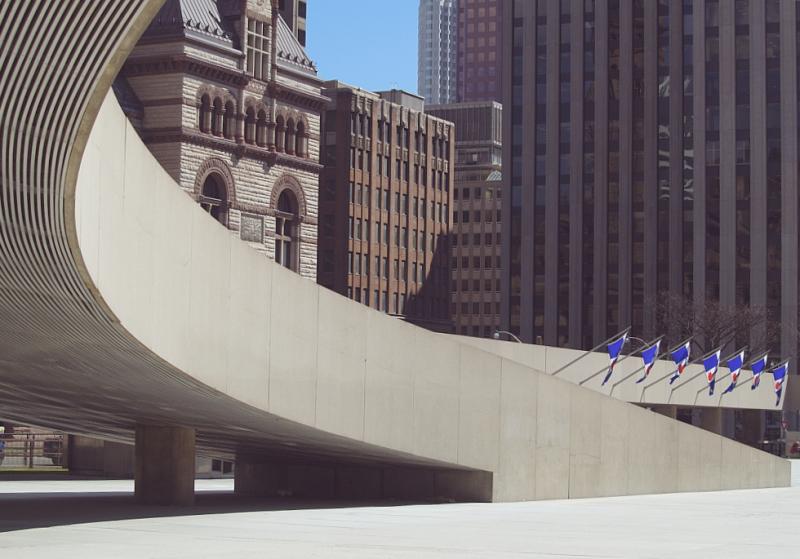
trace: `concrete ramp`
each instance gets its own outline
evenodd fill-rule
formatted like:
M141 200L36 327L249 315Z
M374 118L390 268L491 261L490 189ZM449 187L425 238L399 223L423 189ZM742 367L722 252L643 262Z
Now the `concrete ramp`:
M93 2L2 3L0 32L2 167L0 255L0 416L121 440L137 439L167 471L172 457L147 439L160 428L195 434L198 447L237 457L237 490L253 493L341 497L435 498L503 501L779 486L789 485L790 467L786 461L557 378L507 358L404 323L343 298L271 262L236 239L182 192L145 147L109 92L111 80L161 2L142 0L100 0Z

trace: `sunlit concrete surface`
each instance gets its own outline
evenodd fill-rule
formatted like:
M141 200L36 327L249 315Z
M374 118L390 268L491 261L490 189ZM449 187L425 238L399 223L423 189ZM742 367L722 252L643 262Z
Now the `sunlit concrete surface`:
M226 493L214 492L230 486L228 481L201 481L197 508L137 507L129 496L104 499L100 491L130 492L130 482L71 482L73 496L61 493L59 497L43 496L40 490L57 491L61 482L0 482L0 557L64 559L103 557L125 558L324 557L370 558L487 557L709 558L796 557L796 542L787 536L787 528L800 524L800 487L788 488L495 504L455 504L326 508L317 504L280 503L272 501L244 501ZM71 507L72 500L95 499L96 507L121 520L86 522L80 517L91 516L83 506ZM40 507L40 523L52 519L48 527L29 529L20 525L33 510L17 508L23 501L27 507ZM27 492L28 498L12 504L10 491ZM78 511L70 516L64 509Z
M4 481L0 477L0 500L7 499L14 495L33 493L41 494L60 493L79 493L83 494L100 493L117 493L121 494L132 493L134 489L134 480L116 480L94 479L81 480L69 479L60 480L56 479L38 480L34 481L24 480ZM199 492L216 491L233 491L233 479L197 479L195 483L195 490Z

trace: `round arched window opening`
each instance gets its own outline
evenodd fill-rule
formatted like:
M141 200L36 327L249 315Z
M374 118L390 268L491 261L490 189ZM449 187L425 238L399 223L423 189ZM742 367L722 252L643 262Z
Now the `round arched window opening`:
M212 173L204 181L199 202L204 209L215 219L225 226L227 222L227 209L228 203L227 196L227 192L222 178L217 175Z
M275 249L275 259L279 264L297 272L298 262L298 248L297 233L299 221L298 210L298 204L294 194L287 188L280 194L276 210Z

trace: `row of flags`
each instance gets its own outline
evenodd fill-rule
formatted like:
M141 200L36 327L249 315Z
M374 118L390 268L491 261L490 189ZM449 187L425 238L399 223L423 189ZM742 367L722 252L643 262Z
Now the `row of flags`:
M726 362L731 378L731 383L722 394L732 393L735 388L742 371L745 367L745 357L746 349L742 349L725 359L721 359L721 347L701 358L709 388L709 397L714 394L717 372L722 362ZM772 373L774 382L774 389L777 397L776 406L780 403L783 388L787 380L789 361L784 361L768 370L768 353L764 352L748 364L753 376L751 390L757 389L760 384L761 374ZM691 347L691 338L667 351L676 368L669 379L670 386L681 377L690 363ZM624 345L630 340L628 329L607 344L610 363L602 384L603 386L609 381L620 358ZM635 382L640 384L647 378L660 354L662 337L649 343L639 352L643 362L643 376Z

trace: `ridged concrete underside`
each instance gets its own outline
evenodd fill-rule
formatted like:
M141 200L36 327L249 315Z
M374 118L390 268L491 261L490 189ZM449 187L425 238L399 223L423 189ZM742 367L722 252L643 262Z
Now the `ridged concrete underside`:
M130 441L136 424L183 425L197 429L199 447L226 452L353 464L430 465L492 473L491 487L482 489L481 499L514 500L786 485L789 480L787 462L583 388L502 357L407 325L318 287L249 250L206 215L169 180L111 101L100 107L117 69L161 4L160 0L46 1L0 2L0 181L0 417ZM138 211L143 198L170 204L144 216ZM190 297L184 292L195 276L205 281ZM216 326L224 335L210 336Z
M97 292L86 271L76 239L74 209L76 178L89 132L115 74L164 0L21 1L0 2L0 140L1 166L0 217L0 418L131 441L135 423L182 424L198 428L198 446L228 453L260 451L288 457L312 455L324 459L435 464L431 461L319 432L241 404L195 380L148 350L123 328Z

